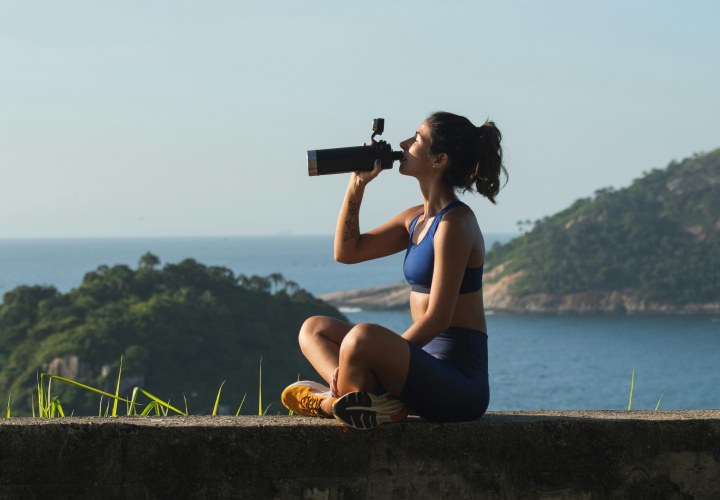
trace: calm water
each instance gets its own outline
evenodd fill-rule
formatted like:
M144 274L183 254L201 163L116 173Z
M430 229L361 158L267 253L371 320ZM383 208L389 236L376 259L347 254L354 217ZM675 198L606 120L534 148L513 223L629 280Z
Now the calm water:
M700 315L656 316L555 316L547 315L503 316L488 316L489 373L491 393L490 410L581 409L627 409L633 366L635 371L632 409L654 409L662 395L660 409L689 409L720 408L720 317ZM380 324L401 333L413 323L409 313L383 312L346 313L353 323L368 322Z
M633 366L635 370L633 409L653 409L664 392L660 409L720 408L720 317L684 315L648 317L488 316L491 410L574 409L626 409ZM338 264L332 258L332 237L259 237L255 238L209 238L70 240L0 240L0 294L22 284L53 284L62 292L79 285L84 274L100 265L126 264L135 267L140 256L150 250L165 263L191 257L207 265L224 265L237 273L266 275L277 271L317 295L334 291L396 283L402 280L402 254L353 266ZM354 323L369 322L381 324L399 333L408 328L412 321L408 313L361 312L346 314ZM509 240L510 235L486 235L486 245Z
M66 292L80 284L85 273L103 265L125 264L135 268L141 255L149 251L158 256L163 263L176 263L190 256L202 264L228 267L236 273L264 275L278 272L316 295L342 290L372 287L400 282L403 278L402 271L403 253L377 260L349 266L337 263L333 257L333 238L329 236L303 237L277 237L92 239L84 240L0 240L0 295L22 284L52 284L62 292ZM487 249L496 241L504 243L515 235L489 234L485 236Z

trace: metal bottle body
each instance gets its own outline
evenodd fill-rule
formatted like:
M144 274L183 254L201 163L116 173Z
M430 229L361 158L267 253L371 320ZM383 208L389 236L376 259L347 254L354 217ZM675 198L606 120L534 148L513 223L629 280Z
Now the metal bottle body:
M380 158L383 169L391 169L393 160L402 158L402 152L393 152L391 145L384 143L378 143L367 146L361 146L307 151L308 171L310 176L346 173L364 171L372 171L376 160Z

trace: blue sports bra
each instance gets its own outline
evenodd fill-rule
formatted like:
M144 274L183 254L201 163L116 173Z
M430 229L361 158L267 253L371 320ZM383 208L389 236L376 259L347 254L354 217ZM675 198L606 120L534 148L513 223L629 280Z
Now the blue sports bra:
M424 238L416 246L411 242L417 221L422 214L418 215L412 222L410 228L410 237L403 267L405 278L412 286L412 291L422 293L429 294L433 276L434 260L434 248L433 239L438 225L444 213L457 206L466 205L457 200L448 205L436 215ZM466 268L461 285L459 293L463 294L474 293L482 288L483 265L477 268Z

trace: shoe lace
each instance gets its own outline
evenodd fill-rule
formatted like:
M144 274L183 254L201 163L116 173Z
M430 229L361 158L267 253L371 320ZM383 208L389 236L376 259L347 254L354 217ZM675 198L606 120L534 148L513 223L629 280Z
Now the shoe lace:
M325 398L321 397L308 393L307 393L300 399L300 407L309 413L314 416L324 416L321 409L321 405Z

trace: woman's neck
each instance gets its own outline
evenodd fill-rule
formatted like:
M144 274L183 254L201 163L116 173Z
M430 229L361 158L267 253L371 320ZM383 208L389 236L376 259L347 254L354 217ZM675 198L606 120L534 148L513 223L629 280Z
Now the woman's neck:
M423 195L424 201L425 217L434 217L444 208L449 204L457 199L453 189L449 187L439 179L435 182L425 184L421 183L421 190Z

